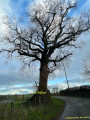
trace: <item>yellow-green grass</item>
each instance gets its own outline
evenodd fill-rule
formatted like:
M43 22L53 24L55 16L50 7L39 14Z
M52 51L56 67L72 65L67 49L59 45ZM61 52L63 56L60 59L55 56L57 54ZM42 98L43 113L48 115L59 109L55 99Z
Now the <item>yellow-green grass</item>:
M64 104L65 103L61 100L57 98L52 97L51 99L52 101L50 104L46 105L42 105L38 107L39 106L25 106L21 103L24 102L24 101L15 102L12 108L11 110L11 103L0 104L0 120L17 120L15 119L22 120L55 120L55 119L60 112L60 111L62 108Z

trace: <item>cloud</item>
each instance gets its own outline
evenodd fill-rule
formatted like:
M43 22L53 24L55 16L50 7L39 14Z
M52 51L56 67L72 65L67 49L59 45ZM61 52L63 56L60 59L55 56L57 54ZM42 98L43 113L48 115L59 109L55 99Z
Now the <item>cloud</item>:
M4 11L0 8L0 35L4 34L5 30L7 29L5 25L3 23L3 17L6 15Z
M28 84L32 83L30 84L34 83L34 82L39 80L39 75L37 71L36 73L36 70L32 72L28 73L27 74L27 75L21 73L17 73L17 70L16 72L6 71L2 71L1 69L0 74L0 87L3 86L4 87L5 86L9 86L21 84L26 84L24 83ZM28 75L29 73L29 77Z
M23 84L19 85L21 84L8 86L3 88L4 87L0 87L0 94L25 94L32 93L34 91L33 84L29 83L24 84L22 85Z
M10 5L10 1L12 0L5 0L7 1L1 0L0 1L0 37L2 34L6 34L6 32L4 32L8 29L3 23L3 18L7 15L11 14L11 10L12 12Z
M48 87L51 91L53 88L59 88L57 89L62 90L68 88L67 84L65 83L59 83L55 84L51 84L53 85L49 84ZM69 83L69 87L74 87L83 85L80 83Z
M17 94L29 94L30 93L30 89L21 89L23 88L19 89L20 88L16 89L7 89L9 88L1 90L0 89L0 94L12 94L10 95Z
M15 90L16 89L10 91L11 94L29 94L30 92L26 89L19 89Z
M12 0L5 0L7 1L1 0L0 1L0 11L1 9L4 13L8 13L7 14L11 12L10 1ZM1 14L1 10L0 12Z
M9 0L3 1L5 0L0 0L0 34L4 34L3 33L5 34L5 31L9 29L3 24L3 19L1 18L3 18L7 15L10 17L14 15L17 17L19 17L19 18L23 16L24 17L25 12L26 14L27 7L30 3L32 1L28 0L22 0L24 1L20 0L15 1L17 0Z

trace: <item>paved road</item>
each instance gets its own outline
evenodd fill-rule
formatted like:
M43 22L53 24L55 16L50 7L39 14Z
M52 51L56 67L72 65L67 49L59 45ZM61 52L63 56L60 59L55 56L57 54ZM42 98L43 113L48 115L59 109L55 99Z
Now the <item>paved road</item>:
M86 117L86 116L90 117L90 100L86 99L77 98L69 97L65 97L59 96L61 97L56 97L59 98L65 101L66 102L66 106L60 118L58 119L61 120L72 120L70 119L66 119L66 117L80 117L77 119L71 119L74 120L90 120L90 118L86 119L88 118L79 118L82 117Z

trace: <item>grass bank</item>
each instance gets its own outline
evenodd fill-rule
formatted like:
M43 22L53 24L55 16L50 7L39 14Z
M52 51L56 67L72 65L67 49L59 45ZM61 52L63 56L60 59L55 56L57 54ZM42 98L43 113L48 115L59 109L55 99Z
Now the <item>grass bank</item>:
M60 115L60 110L61 112L64 105L64 101L61 100L57 98L52 97L51 99L52 101L51 103L47 105L43 105L39 107L31 106L29 106L27 107L22 104L23 100L22 102L18 101L20 102L14 102L13 105L10 103L0 104L0 120L17 120L15 119L20 120L56 120L57 116Z

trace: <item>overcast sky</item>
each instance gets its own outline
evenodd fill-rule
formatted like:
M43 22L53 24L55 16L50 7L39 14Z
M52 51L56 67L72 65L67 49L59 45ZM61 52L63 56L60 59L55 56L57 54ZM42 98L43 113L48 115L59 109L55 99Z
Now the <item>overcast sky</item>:
M34 82L39 80L39 65L37 65L30 69L30 71L27 70L27 71L22 72L20 68L21 68L21 64L18 60L14 58L10 59L7 60L6 54L0 54L0 94L21 94L33 92L33 87ZM79 42L80 40L84 48L78 49L76 49L76 50L73 54L71 61L68 67L66 67L66 70L70 87L90 84L90 80L85 79L83 75L81 74L83 70L83 68L82 63L86 56L88 51L90 50L90 34L88 31L87 34L85 34L81 35L78 39ZM30 5L32 5L33 0L0 0L0 17L4 16L2 15L7 15L12 16L10 15L14 14L17 16L23 16L25 13L28 7L30 7ZM61 68L57 70L56 70L53 76L48 78L50 79L48 81L48 86L50 89L54 87L58 87L59 89L63 89L67 88L67 86L65 76L63 71L63 67L61 70ZM90 0L78 0L78 9L70 12L71 15L76 15L82 11L83 9L87 11L90 9ZM2 21L0 18L0 33L3 34L4 32L4 24L3 26ZM0 43L0 47L2 47L1 41ZM41 1L43 0L39 0ZM8 60L8 64L7 62Z

